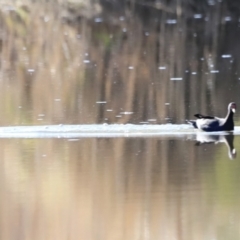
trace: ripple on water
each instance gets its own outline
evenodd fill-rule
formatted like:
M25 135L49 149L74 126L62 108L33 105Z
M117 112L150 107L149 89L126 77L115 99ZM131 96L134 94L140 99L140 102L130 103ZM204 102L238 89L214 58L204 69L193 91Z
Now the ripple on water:
M198 130L194 129L188 124L163 124L159 125L155 124L154 125L148 124L141 124L137 125L133 124L104 124L82 125L60 125L31 126L28 126L0 127L0 138L53 138L57 137L66 138L70 138L97 137L149 137L166 136L170 135L174 136L195 135L196 133L207 134L214 134L222 135L230 134L227 132L220 132L210 133L202 132ZM234 135L240 135L240 127L235 127Z

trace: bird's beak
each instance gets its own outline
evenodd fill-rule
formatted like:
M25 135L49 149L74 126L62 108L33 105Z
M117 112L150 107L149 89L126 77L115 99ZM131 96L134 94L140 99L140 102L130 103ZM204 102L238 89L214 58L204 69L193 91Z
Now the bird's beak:
M235 113L236 111L236 109L234 108L232 108L232 112Z

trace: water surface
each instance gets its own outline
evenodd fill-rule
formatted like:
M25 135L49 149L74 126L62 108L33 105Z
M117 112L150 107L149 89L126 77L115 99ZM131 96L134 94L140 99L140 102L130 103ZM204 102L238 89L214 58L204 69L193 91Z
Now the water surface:
M1 182L0 193L0 225L2 230L0 234L2 239L13 239L17 237L23 239L162 239L233 239L239 236L240 202L240 192L238 187L240 166L240 160L237 154L229 155L227 144L221 139L211 144L199 143L196 135L186 135L181 137L160 135L156 137L108 138L60 138L40 139L6 138L0 139L1 146L0 171ZM237 152L240 148L240 137L237 135L213 135L221 138L229 136Z

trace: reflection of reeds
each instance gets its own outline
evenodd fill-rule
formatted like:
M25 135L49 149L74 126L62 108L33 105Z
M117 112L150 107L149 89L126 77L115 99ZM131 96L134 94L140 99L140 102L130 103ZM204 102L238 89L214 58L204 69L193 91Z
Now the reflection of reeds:
M1 230L0 235L2 239L13 239L17 236L23 239L34 239L38 240L47 239L71 240L86 239L92 240L101 239L105 240L120 239L145 239L146 233L152 239L177 239L181 233L181 239L192 240L197 236L201 239L218 234L220 225L229 226L229 218L235 216L230 233L235 234L239 229L239 192L236 187L239 181L239 162L230 165L226 155L219 152L217 160L212 158L212 149L209 145L203 149L195 147L193 142L189 141L153 138L145 139L138 138L98 139L90 138L72 142L65 139L46 139L42 140L22 139L1 140L0 165L0 224ZM228 226L224 233L229 233Z
M216 25L221 23L223 9L217 6L207 15L210 21L200 20L192 20L163 11L153 17L141 18L142 7L137 6L135 13L127 14L123 22L117 17L108 15L99 23L82 18L76 22L69 25L60 21L61 11L52 4L33 4L27 7L18 7L13 11L5 10L1 12L1 76L0 89L1 97L0 106L3 116L1 124L38 124L38 114L45 114L43 123L100 123L105 122L136 123L156 118L158 123L164 123L169 116L173 122L181 122L196 111L208 112L216 108L213 103L217 101L217 97L222 91L216 89L216 74L207 74L213 67L217 69L217 61L219 45L218 37L226 31L224 27L211 29L212 24ZM225 85L224 80L218 75L218 86ZM182 81L171 81L170 78L182 78ZM131 115L119 114L122 112L135 112ZM225 98L222 110L224 111L226 103L229 99ZM96 104L97 101L107 101L107 104ZM166 24L169 19L176 22L172 24ZM167 69L159 69L160 65ZM122 115L118 119L115 115Z

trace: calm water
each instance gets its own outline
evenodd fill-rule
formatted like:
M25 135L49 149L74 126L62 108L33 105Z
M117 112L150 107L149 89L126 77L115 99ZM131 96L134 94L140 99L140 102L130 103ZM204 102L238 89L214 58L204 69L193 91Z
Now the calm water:
M114 1L94 0L94 7L85 6L84 10L57 5L59 1L48 0L22 5L2 1L0 5L0 146L0 238L5 240L54 240L156 240L213 240L240 239L240 153L240 110L235 115L236 128L234 134L199 134L184 123L186 119L190 119L198 112L210 115L225 116L228 103L234 101L240 107L240 33L239 10L237 1L205 1L201 6L191 1L142 1Z
M0 210L0 225L2 230L0 234L2 239L104 239L203 239L237 239L240 235L239 228L240 220L240 191L238 185L240 178L240 159L236 153L229 157L227 143L209 144L197 144L195 135L175 135L146 138L113 138L27 139L0 139L1 148L0 169ZM226 135L207 135L222 142L227 136L231 146L233 142L237 152L240 148L240 136Z

